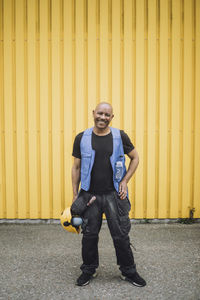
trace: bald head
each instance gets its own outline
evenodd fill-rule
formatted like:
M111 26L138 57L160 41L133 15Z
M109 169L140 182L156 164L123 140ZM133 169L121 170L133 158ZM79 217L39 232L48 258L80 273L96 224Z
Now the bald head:
M95 111L97 111L100 107L104 107L110 109L112 115L113 113L113 109L111 105L112 104L110 104L107 102L101 102L96 106Z

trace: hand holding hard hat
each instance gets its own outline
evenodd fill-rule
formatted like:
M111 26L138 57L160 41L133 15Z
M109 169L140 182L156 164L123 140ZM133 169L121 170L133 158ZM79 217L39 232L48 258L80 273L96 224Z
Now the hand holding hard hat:
M77 198L73 203L71 207L67 207L61 214L60 219L62 227L69 232L79 234L80 232L81 226L83 222L82 217L81 217L86 209L96 200L96 197L94 196L88 195L88 197L83 197L80 192Z

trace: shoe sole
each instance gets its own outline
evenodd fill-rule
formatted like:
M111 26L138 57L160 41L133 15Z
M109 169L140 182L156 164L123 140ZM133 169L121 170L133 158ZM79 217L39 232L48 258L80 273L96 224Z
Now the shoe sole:
M133 281L122 275L120 275L120 277L121 279L130 283L134 285L135 286L139 287L143 287L147 284L144 285L141 285Z
M85 283L80 285L81 284L76 283L77 286L85 286L89 284L91 282L89 281L97 277L97 273L94 273L90 279Z

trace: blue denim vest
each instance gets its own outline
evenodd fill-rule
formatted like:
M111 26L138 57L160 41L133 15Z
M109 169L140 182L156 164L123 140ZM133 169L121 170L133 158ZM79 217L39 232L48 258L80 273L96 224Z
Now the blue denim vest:
M84 131L81 141L80 145L81 153L81 188L86 191L88 191L90 187L91 175L92 168L94 163L95 155L95 150L92 149L92 137L93 127ZM113 152L110 158L111 166L112 164L113 174L113 183L116 190L118 192L120 182L125 175L126 174L125 159L123 145L120 133L120 130L115 128L110 127L113 138ZM118 162L119 161L123 162L122 163L123 169L121 178L116 178L116 162Z

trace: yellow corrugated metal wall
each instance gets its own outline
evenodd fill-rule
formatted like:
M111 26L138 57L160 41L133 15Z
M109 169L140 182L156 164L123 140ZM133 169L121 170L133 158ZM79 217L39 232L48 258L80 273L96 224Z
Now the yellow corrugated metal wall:
M63 208L71 203L72 195L71 183L72 149L73 140L76 134L92 124L92 110L100 99L112 103L115 115L112 125L125 130L133 141L140 156L140 164L135 177L129 184L132 205L131 218L168 218L189 217L190 209L195 208L194 217L200 218L200 33L200 0L0 0L0 140L0 218L58 218Z

